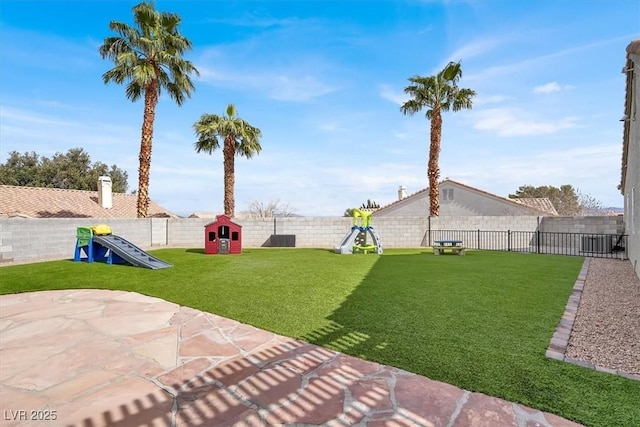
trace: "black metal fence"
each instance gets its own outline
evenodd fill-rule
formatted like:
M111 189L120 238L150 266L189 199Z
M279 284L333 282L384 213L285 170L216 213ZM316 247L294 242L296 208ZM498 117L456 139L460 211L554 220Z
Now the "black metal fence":
M565 255L609 258L628 259L627 252L627 235L580 233L547 232L537 231L511 231L461 230L427 230L425 246L431 246L435 240L461 240L463 246L469 249L476 249Z

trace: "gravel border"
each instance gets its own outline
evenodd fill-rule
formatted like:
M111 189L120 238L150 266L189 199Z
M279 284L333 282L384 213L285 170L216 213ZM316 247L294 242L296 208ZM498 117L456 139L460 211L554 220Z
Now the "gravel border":
M634 272L630 261L613 259L585 258L584 262L566 306L565 311L546 351L546 357L621 376L640 381L640 279Z

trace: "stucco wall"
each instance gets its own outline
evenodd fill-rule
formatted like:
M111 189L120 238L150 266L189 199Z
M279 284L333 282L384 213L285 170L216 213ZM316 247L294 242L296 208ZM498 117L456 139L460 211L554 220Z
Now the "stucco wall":
M440 217L483 216L501 216L520 215L527 216L536 215L537 211L481 192L475 191L469 188L445 181L439 185L440 197ZM378 218L387 217L409 217L426 215L429 211L429 191L424 191L387 208L375 213L374 217ZM444 196L445 190L452 190L453 200L447 200Z
M373 214L373 218L392 217L415 217L424 216L429 213L429 198L428 191L425 191L404 200L400 203L387 207Z
M638 276L640 276L640 113L637 112L637 108L640 107L640 55L632 54L628 56L634 61L635 67L634 78L632 86L632 100L631 113L629 118L630 122L628 146L627 166L624 192L625 214L625 223L626 233L629 234L628 251L629 258Z
M531 215L534 215L531 209L505 200L480 193L476 191L450 183L444 183L440 186L441 196L441 216L472 216L476 215L489 216ZM442 190L449 189L453 190L453 200L444 200L442 196Z

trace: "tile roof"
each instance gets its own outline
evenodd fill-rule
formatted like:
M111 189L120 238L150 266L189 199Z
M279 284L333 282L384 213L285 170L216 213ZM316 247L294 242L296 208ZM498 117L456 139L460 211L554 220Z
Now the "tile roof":
M194 212L187 217L189 218L199 218L210 219L214 219L219 215L223 214L223 212Z
M6 185L0 185L0 217L54 218L137 218L137 196L123 193L112 193L112 208L108 209L101 207L98 202L98 191L73 190L50 188L14 186ZM177 216L150 200L148 210L148 217L174 217Z
M511 200L533 208L557 217L558 213L555 207L549 198L516 198Z
M377 212L389 208L409 199L414 197L429 190L429 186L425 188L417 191L413 193L408 195L402 199L400 200L396 200L385 205L383 205L374 212Z

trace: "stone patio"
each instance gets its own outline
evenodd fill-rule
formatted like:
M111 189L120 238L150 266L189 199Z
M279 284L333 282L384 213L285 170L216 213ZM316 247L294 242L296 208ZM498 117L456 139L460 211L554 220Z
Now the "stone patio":
M579 425L553 415L478 393L473 393L398 369L366 361L268 332L218 316L136 293L104 290L76 290L39 292L0 296L0 426L35 426L52 425L86 427L109 426L264 426L292 425L355 426L520 426L575 426Z

